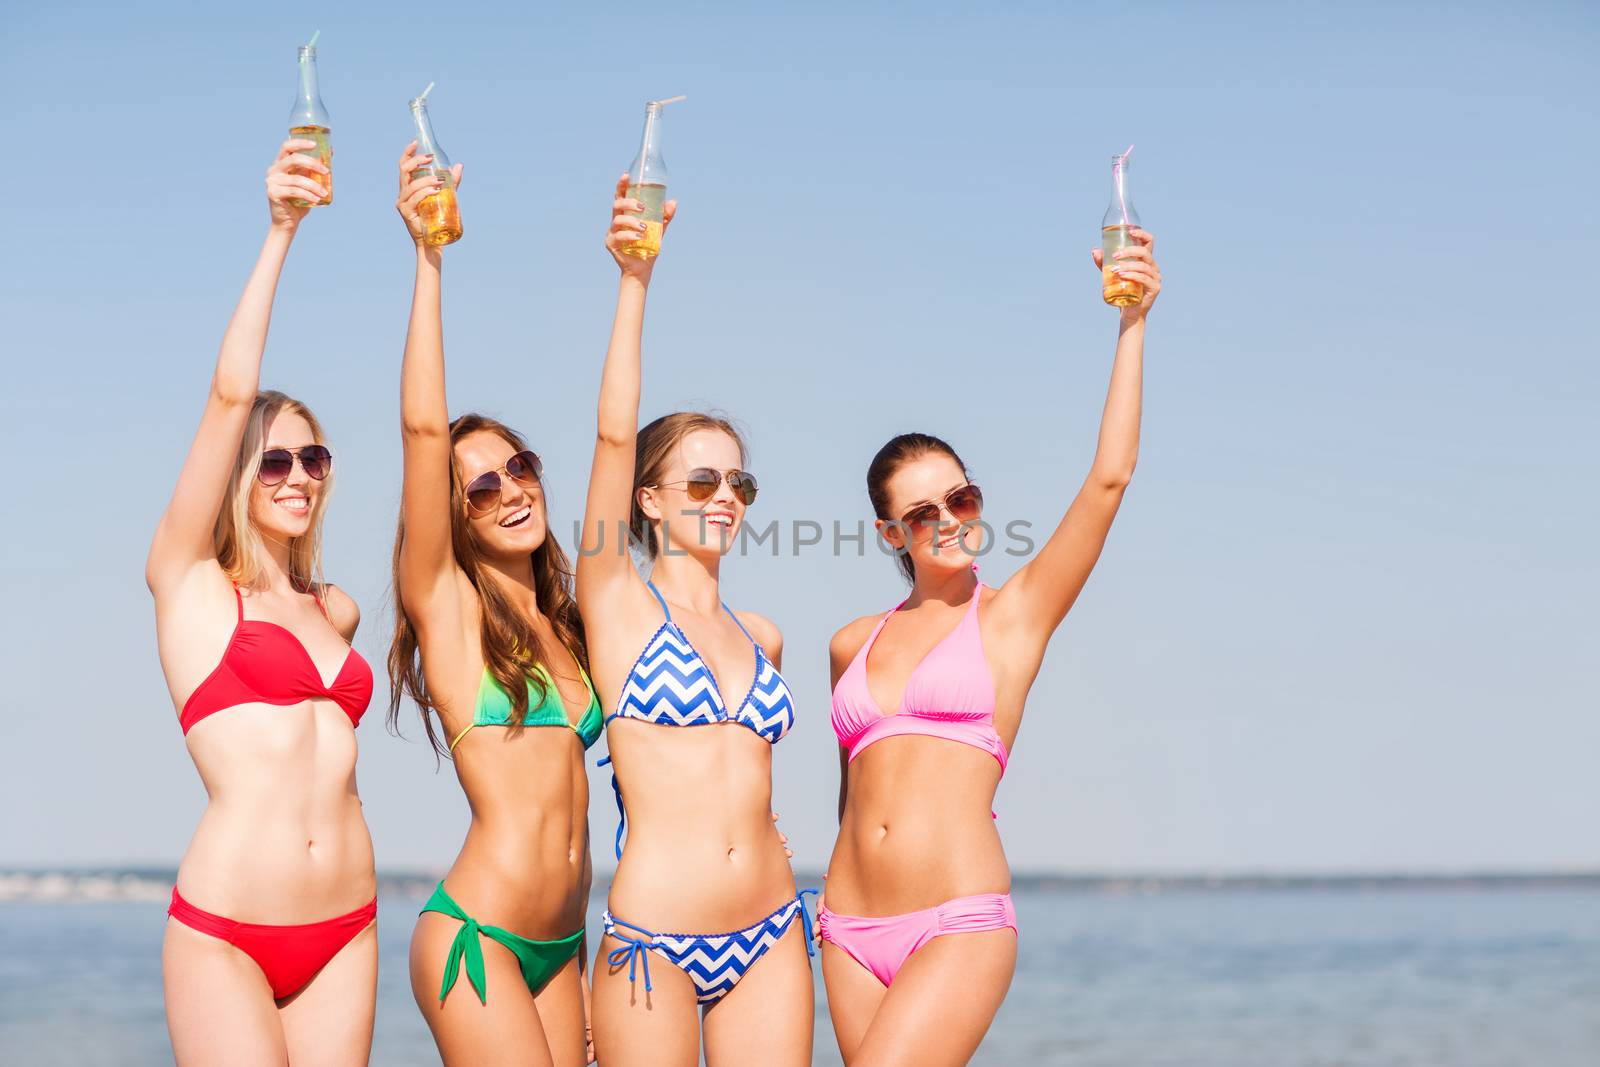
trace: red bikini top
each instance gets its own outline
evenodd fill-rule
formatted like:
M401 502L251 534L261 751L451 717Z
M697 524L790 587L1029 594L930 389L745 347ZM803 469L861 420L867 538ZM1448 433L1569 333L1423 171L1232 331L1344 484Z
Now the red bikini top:
M369 704L373 689L373 674L368 664L352 647L331 685L324 685L319 671L301 642L287 628L264 620L245 620L241 595L235 586L239 618L219 664L187 699L180 715L180 725L185 734L200 720L225 709L252 702L288 706L310 699L331 699L341 707L355 728Z

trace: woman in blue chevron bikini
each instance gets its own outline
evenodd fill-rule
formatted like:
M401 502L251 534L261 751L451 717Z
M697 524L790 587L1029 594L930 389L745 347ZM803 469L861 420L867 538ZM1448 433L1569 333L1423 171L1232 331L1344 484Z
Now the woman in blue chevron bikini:
M621 270L618 304L602 377L595 451L577 577L577 596L588 630L592 674L608 714L607 733L620 806L626 809L627 841L618 829L619 861L592 978L592 1020L597 1057L607 1067L696 1067L703 1042L707 1066L809 1064L813 1018L810 921L770 814L772 747L793 724L793 704L779 671L782 635L765 617L726 608L719 593L719 566L757 492L740 436L727 421L695 413L672 413L639 430L640 346L646 294L655 263L621 251L643 232L640 202L626 198L626 177L618 183L606 245ZM629 539L652 561L651 581L640 578L629 551ZM676 204L668 201L664 216L670 225Z

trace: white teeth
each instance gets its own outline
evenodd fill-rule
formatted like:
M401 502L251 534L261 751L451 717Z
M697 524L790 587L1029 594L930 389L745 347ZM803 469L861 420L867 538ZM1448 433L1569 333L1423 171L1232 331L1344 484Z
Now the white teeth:
M732 523L732 516L722 515L716 515L708 516L706 521L710 525L714 525L724 527L730 527Z
M508 527L516 525L528 517L531 513L531 506L524 506L498 524L502 527Z
M300 511L306 510L308 502L306 498L300 497L278 499L276 503L288 509Z

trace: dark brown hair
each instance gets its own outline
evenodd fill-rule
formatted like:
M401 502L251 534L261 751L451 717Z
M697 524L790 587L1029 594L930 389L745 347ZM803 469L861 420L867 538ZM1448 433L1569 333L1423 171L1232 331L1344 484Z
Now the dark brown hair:
M889 513L887 485L892 476L904 465L929 454L943 454L953 460L970 481L971 475L967 467L951 446L939 437L914 432L897 435L880 448L869 465L867 473L867 489L870 501L877 519L888 521L900 518ZM907 581L914 581L914 564L908 551L896 552L896 562Z
M529 447L520 435L495 419L469 412L450 423L451 534L454 557L479 597L481 650L489 673L512 702L512 728L522 726L529 707L529 685L540 704L546 699L547 682L533 670L535 664L550 664L556 650L545 648L527 620L487 572L466 509L462 474L453 448L461 439L478 432L493 433L519 452ZM397 733L399 706L404 695L418 704L429 741L438 753L449 755L435 732L429 711L438 708L424 678L416 631L399 596L400 554L405 535L403 513L397 528L393 562L393 580L396 593L396 626L388 656L390 700L388 726ZM546 533L543 543L531 555L537 603L557 634L586 671L588 663L583 626L573 594L573 567L551 529L548 492L544 494Z
M639 430L636 439L635 471L629 531L632 542L652 560L659 554L660 548L651 521L638 503L638 489L658 485L678 444L689 434L701 430L724 432L738 444L741 466L748 462L747 448L743 436L730 420L719 415L697 412L676 412L658 418Z

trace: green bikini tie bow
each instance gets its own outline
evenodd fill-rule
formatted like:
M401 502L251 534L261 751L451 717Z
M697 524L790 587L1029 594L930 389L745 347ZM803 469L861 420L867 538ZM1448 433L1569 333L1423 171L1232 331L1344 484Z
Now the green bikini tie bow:
M453 941L448 954L439 999L442 1004L458 978L461 961L465 960L468 980L481 1001L486 1007L486 977L480 939L481 928L478 922L457 909L453 917L460 919L462 924Z
M437 912L462 923L448 950L439 1001L444 1002L457 980L464 959L469 982L482 1004L486 1005L486 968L480 940L485 937L504 947L516 957L521 975L531 994L536 996L543 987L576 953L584 937L582 928L567 937L551 941L538 941L527 939L495 926L481 923L469 916L447 895L441 882L423 909L423 913Z

